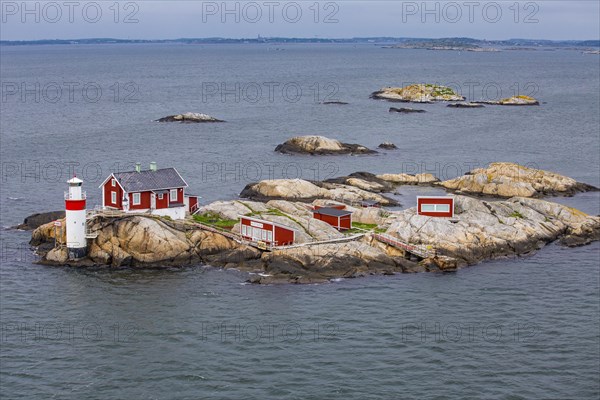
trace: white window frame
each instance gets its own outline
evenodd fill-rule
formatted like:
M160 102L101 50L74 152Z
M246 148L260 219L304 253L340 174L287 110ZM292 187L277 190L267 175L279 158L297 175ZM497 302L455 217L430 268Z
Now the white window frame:
M170 192L169 197L169 201L172 202L176 202L178 199L178 190L176 189L171 189Z
M246 225L242 225L241 228L241 232L242 236L246 236L247 229Z
M113 179L111 179L111 183L112 187L116 187L116 181L113 177Z
M159 201L160 200L163 200L163 193L160 193L158 196Z
M117 205L117 192L113 192L115 191L111 192L111 204L115 205L116 203Z
M442 213L446 213L450 212L450 205L448 204L436 204L424 203L426 204L421 204L421 212L429 212Z
M132 204L135 205L140 205L141 203L141 193L133 193L132 196Z
M273 242L273 232L271 231L267 231L267 241L269 242Z
M450 205L448 204L436 204L436 212L445 213L451 212L450 211Z

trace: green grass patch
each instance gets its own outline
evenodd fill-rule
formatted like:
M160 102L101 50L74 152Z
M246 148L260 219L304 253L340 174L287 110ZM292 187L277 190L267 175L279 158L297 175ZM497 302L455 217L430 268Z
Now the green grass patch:
M523 219L525 218L521 213L517 211L513 211L509 216L509 217Z
M371 230L378 227L378 225L376 224L369 224L356 222L352 222L352 228L357 228L367 230Z
M239 221L236 219L226 219L217 214L213 212L209 212L202 214L197 214L193 216L194 220L204 224L222 228L231 228Z
M345 234L354 234L365 233L365 231L373 231L377 233L384 233L386 230L386 228L378 226L377 224L369 224L356 222L352 222L352 229L346 230L342 232Z

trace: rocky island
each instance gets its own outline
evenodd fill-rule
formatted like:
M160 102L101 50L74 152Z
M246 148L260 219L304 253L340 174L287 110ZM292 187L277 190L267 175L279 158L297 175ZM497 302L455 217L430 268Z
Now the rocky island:
M206 114L201 113L187 112L187 113L166 116L155 121L160 122L170 122L193 123L199 123L222 122L226 122L213 117Z
M466 103L456 103L448 104L447 107L454 108L482 108L486 107L482 104L470 102Z
M426 111L427 110L408 108L402 108L390 107L388 111L391 113L391 112L407 114L410 113L425 113Z
M202 263L249 272L249 281L256 283L273 283L277 282L306 283L323 282L334 278L406 272L449 271L490 259L528 254L557 239L567 246L583 245L600 238L600 218L590 216L568 207L538 199L516 197L505 201L493 202L456 195L456 214L454 220L418 216L414 208L395 212L372 208L365 212L356 208L358 221L375 221L370 223L355 223L363 228L352 234L344 235L325 223L312 219L305 205L287 201L251 202L224 202L210 205L201 211L225 220L233 217L234 213L243 212L286 223L299 231L298 245L262 251L242 241L232 239L225 231L207 231L193 221L174 222L163 218L137 215L113 217L98 217L92 222L91 229L99 233L89 247L88 257L77 262L67 261L65 248L52 248L45 253L44 262L77 266L94 265L109 265L115 267L151 267L176 266ZM420 259L379 239L390 237L419 246L429 253L427 257ZM31 244L40 246L41 251L53 241L53 224L46 224L33 231Z
M276 199L309 202L320 199L326 199L343 201L353 203L357 203L367 200L375 201L382 205L391 206L395 206L399 204L394 200L377 193L382 192L383 187L377 182L372 182L357 178L347 180L343 183L329 181L329 182L314 181L312 182L300 179L283 179L265 180L258 182L248 184L241 192L240 197L259 201L278 200Z
M371 94L370 98L396 102L429 103L440 101L465 101L464 97L458 94L450 87L432 84L414 84L403 87L387 87L375 92Z
M287 154L299 154L322 155L351 154L373 154L377 152L361 145L355 144L343 143L337 140L328 138L323 136L309 135L307 136L300 136L294 137L279 145L275 149L276 152Z
M310 283L375 274L391 274L405 272L448 271L490 259L531 254L546 244L557 240L565 246L581 246L600 239L600 217L592 216L566 206L533 197L551 193L571 194L580 190L596 190L592 186L579 183L561 175L508 163L492 163L488 168L475 170L455 180L440 182L433 175L381 174L357 173L323 182L292 180L261 181L247 186L241 196L256 198L214 202L201 207L197 214L184 220L139 214L95 214L90 217L89 228L95 235L89 240L87 258L69 262L65 247L54 247L56 231L53 221L33 230L31 244L36 247L44 263L75 266L104 265L115 267L152 267L177 266L203 263L218 267L237 269L248 273L249 281L255 283ZM518 195L503 200L485 199L456 194L454 218L434 218L418 214L415 207L400 211L360 205L360 200L367 199L389 205L394 204L381 194L400 184L420 184L467 188L470 193L499 197L512 193L506 187L516 185ZM294 245L262 248L240 237L239 216L250 216L284 225L297 232ZM324 221L313 218L313 209L339 206L352 212L352 229L341 232ZM482 179L497 187L493 190L474 185Z
M471 104L481 104L479 105L486 104L492 105L515 106L536 106L540 104L538 100L532 97L523 95L519 95L506 98L502 99L498 101L475 101Z
M514 163L498 162L490 164L487 168L475 169L460 177L444 181L438 184L445 188L459 193L503 197L521 196L526 197L538 197L550 195L565 195L569 196L579 192L598 191L596 187L577 181L569 177L543 170L519 165Z
M379 148L387 150L397 150L398 148L394 143L386 141L378 145L378 149Z

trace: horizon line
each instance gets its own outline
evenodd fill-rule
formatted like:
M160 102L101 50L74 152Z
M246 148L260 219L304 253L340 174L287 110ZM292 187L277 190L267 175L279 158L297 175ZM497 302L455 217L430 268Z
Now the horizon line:
M237 40L235 41L250 40L254 41L261 40L305 40L309 41L320 40L336 40L340 41L349 40L404 40L408 39L415 40L440 40L449 39L474 40L484 42L527 41L550 42L581 42L600 41L600 38L574 39L558 39L526 38L484 39L467 36L429 37L403 36L364 36L342 37L305 37L283 36L263 36L259 35L256 37L224 37L220 36L204 37L153 38L129 38L107 37L91 37L69 38L52 38L30 39L20 39L0 40L0 43L21 42L58 41L84 41L99 40L130 41L163 42L170 41L193 40Z

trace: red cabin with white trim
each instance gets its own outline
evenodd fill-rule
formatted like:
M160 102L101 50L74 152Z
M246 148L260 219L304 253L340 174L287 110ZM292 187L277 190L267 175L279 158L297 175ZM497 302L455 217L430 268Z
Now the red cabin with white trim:
M186 212L192 213L198 209L198 196L185 194L185 190L188 186L175 168L169 168L157 169L156 163L150 163L150 169L142 171L138 162L135 171L117 172L108 176L100 186L102 190L102 207L122 210L126 212L149 212L156 215L168 216L174 219L184 219Z
M281 246L293 244L295 239L295 230L280 224L273 222L241 215L240 220L240 225L241 235L244 239L259 242L263 242L269 245Z
M418 215L434 217L443 217L450 218L454 217L454 197L448 196L417 196L417 211Z
M345 209L345 206L343 209L331 207L322 207L316 206L313 210L313 218L323 221L327 223L335 228L339 230L347 230L352 228L352 212Z

